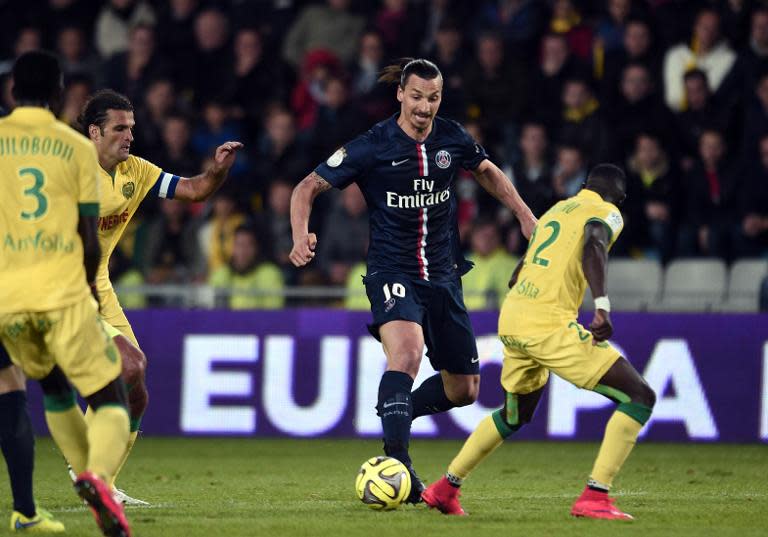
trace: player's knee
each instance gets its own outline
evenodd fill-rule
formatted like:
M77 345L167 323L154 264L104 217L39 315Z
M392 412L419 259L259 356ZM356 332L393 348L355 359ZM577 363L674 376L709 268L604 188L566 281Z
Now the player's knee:
M121 353L123 371L121 375L128 386L132 386L144 383L147 361L146 357L142 351L131 343L124 336L119 336L114 339Z
M656 400L656 394L654 390L644 381L640 386L636 398L636 402L645 406L652 409L654 407Z
M395 370L404 372L415 378L415 377L418 372L422 356L422 349L418 347L403 346L389 357L389 368Z
M118 376L101 389L85 398L89 406L96 410L105 405L118 405L128 409L128 397L124 381Z
M461 382L453 383L449 383L445 385L446 396L455 406L460 407L472 404L477 400L479 393L479 374L472 376L466 376Z

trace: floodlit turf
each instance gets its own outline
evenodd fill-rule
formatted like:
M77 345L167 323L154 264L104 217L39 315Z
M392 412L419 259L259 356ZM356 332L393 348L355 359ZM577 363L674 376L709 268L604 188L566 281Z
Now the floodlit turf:
M332 537L513 536L725 536L765 535L768 524L768 450L766 446L641 444L632 455L614 490L619 506L638 519L629 523L573 519L568 515L571 502L580 492L596 451L596 444L507 442L480 467L464 487L463 503L470 517L448 517L420 506L409 506L387 513L371 511L357 500L352 487L357 469L366 458L380 453L378 441L161 439L141 438L119 483L130 494L153 503L151 508L128 508L128 515L137 537L328 536ZM61 458L48 438L37 440L36 488L38 500L67 525L69 535L98 536L95 523L71 490ZM417 470L429 481L438 478L461 443L416 439L412 448ZM2 535L11 509L7 479L1 477Z

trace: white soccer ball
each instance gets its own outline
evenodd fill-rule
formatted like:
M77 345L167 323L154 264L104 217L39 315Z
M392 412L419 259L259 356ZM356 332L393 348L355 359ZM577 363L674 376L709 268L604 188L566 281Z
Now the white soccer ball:
M379 456L368 459L361 467L356 478L355 487L358 498L369 507L376 510L392 510L400 506L409 495L411 490L411 481L410 474L405 466L399 460L389 457Z

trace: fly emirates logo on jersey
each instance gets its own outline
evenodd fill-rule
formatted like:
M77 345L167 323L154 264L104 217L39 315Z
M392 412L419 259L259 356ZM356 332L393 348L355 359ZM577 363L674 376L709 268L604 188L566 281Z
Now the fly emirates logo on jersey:
M396 192L387 191L387 207L403 209L425 208L441 204L449 200L450 194L450 189L434 192L435 181L422 178L417 178L413 180L413 188L414 194L410 194L402 195Z

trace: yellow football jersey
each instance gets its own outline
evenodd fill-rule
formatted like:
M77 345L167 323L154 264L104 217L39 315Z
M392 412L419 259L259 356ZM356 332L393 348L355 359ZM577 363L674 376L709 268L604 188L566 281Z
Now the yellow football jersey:
M0 230L2 236L2 255L0 259L0 312L41 312L68 306L89 295L83 263L83 245L77 230L79 214L94 216L98 215L98 163L95 149L89 140L58 120L46 109L34 107L18 107L7 117L0 120Z
M585 224L592 221L603 223L609 231L610 237L609 249L618 237L623 227L623 220L619 209L614 205L605 201L595 192L584 189L575 196L557 203L541 217L531 238L516 285L509 291L505 299L499 321L499 333L503 335L542 334L555 330L575 319L584 296L587 284L582 268L582 260Z
M139 157L131 155L117 166L114 177L99 166L101 200L98 224L98 235L102 256L97 277L98 290L100 294L111 288L109 280L108 265L109 259L133 215L142 201L148 194L172 199L179 177L164 172L157 166Z

